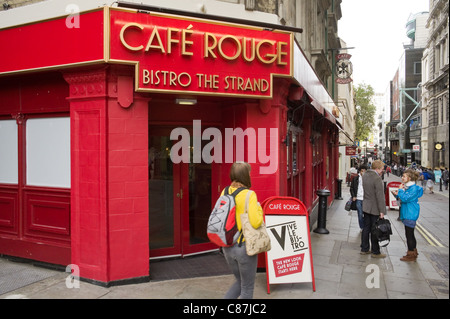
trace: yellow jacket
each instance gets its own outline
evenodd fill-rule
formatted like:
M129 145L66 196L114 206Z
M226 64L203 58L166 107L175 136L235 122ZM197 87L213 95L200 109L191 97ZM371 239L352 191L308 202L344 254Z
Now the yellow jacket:
M250 224L256 229L260 227L263 221L263 212L261 207L258 202L257 197L255 192L253 191L250 196L249 201L249 207L248 211ZM250 190L246 189L238 193L235 198L236 208L236 221L239 232L242 228L240 215L245 212L245 203L247 194ZM229 194L232 194L237 188L229 186ZM221 195L223 195L225 190L223 190Z

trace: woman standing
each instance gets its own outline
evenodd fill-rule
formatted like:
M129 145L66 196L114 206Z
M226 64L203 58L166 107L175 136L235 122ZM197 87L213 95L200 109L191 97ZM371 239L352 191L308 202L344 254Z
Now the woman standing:
M234 245L230 247L224 247L223 252L229 266L236 280L225 295L225 299L235 299L239 297L242 299L249 299L253 298L253 294L257 267L258 255L250 256L246 254L245 239L245 237L240 245L241 239ZM236 223L239 231L242 230L241 220L240 215L245 212L245 200L251 186L250 172L251 168L250 164L243 162L237 162L232 164L230 171L230 176L231 184L228 191L230 195L237 189L243 187L247 188L237 194L235 199L236 207ZM252 192L249 199L249 206L248 210L249 220L252 226L256 229L260 227L263 221L263 212L258 202L255 192Z
M423 188L415 184L416 180L418 180L420 173L411 169L407 169L402 176L402 183L398 191L393 191L393 194L397 196L401 201L400 214L400 218L405 226L405 235L406 237L408 250L406 255L399 259L402 261L416 261L418 255L414 233L416 222L419 216L420 208L418 200L423 194Z

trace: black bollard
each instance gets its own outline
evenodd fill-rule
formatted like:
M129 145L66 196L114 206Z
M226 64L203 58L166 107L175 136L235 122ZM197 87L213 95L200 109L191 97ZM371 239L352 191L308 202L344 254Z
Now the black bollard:
M342 184L343 180L341 179L337 179L337 191L335 195L335 199L342 200L343 200L342 195Z
M315 193L319 196L319 203L318 220L317 222L318 226L314 231L315 233L324 234L329 234L329 232L326 228L327 203L327 197L330 196L330 191L325 189L321 190L319 190Z
M442 178L440 178L439 181L439 191L443 192L441 191L443 191L442 188Z

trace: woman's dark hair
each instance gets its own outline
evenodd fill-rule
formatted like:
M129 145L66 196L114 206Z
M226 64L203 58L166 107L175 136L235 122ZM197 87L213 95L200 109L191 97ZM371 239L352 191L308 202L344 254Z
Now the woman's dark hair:
M230 180L233 182L238 182L249 188L251 187L251 183L250 174L251 167L249 163L243 162L236 162L232 164L230 171Z

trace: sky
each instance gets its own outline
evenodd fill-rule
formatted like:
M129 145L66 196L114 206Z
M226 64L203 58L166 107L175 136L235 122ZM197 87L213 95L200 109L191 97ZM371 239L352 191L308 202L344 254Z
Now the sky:
M346 42L347 47L356 47L347 52L352 55L353 73L352 79L355 86L362 83L369 84L373 87L376 93L384 93L398 68L400 59L402 55L404 43L410 43L406 35L406 23L410 15L429 10L429 0L342 0L341 6L342 16L338 25L338 34L341 39Z

